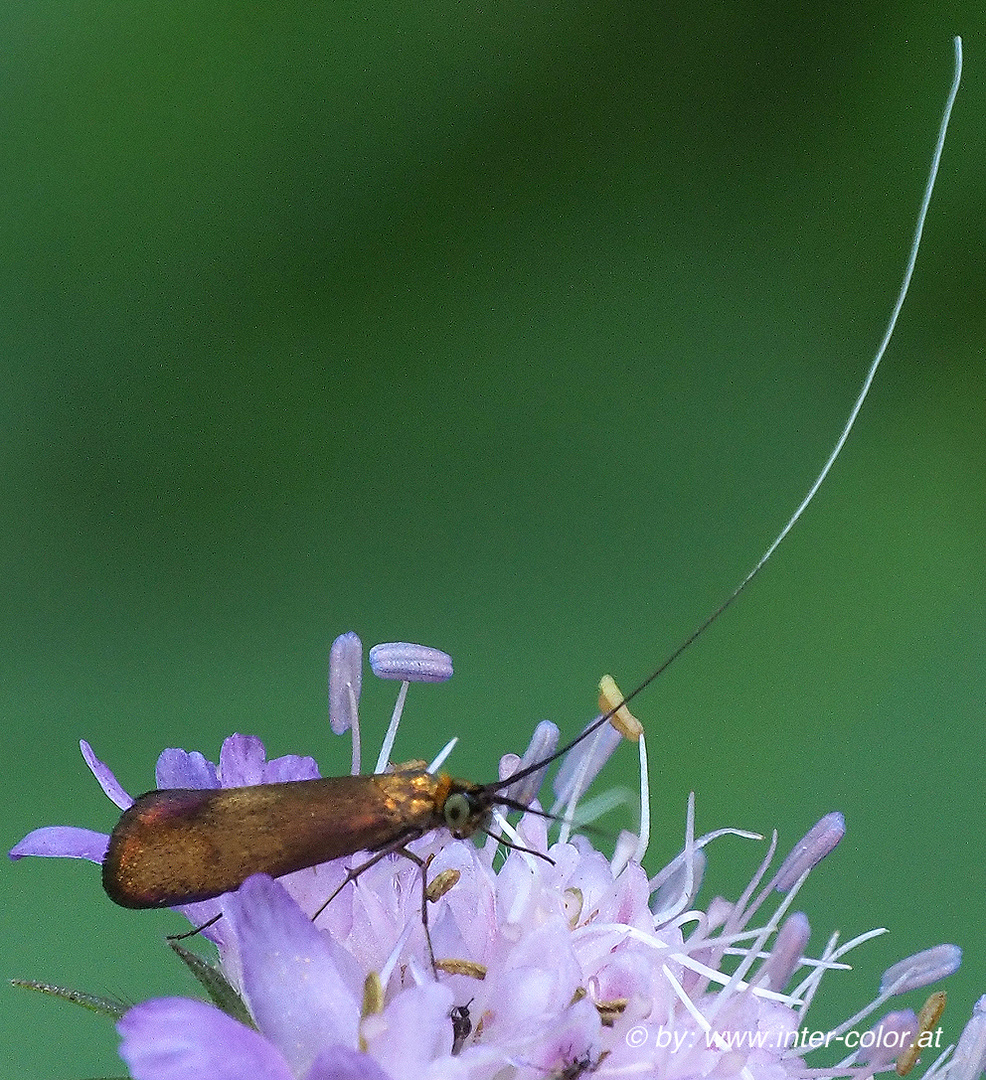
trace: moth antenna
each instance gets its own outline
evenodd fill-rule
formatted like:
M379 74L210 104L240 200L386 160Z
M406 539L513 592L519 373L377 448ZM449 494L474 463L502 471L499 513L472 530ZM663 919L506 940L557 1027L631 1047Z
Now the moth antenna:
M563 756L604 724L621 708L626 705L651 684L699 637L723 614L746 589L790 532L814 498L844 446L860 412L890 341L910 286L945 143L950 118L961 80L962 66L962 39L958 35L953 39L954 51L954 73L940 123L931 165L921 202L901 284L887 326L844 427L824 465L800 504L754 566L726 598L654 671L616 705L593 722L578 736L550 756L500 781L484 786L486 791L493 792L528 776Z
M501 834L494 832L483 825L479 825L479 830L499 843L508 848L523 853L530 854L547 862L551 865L554 865L554 861L546 854L535 849L526 847L522 845L514 843Z
M495 804L496 806L523 813L529 813L553 821L559 821L563 820L562 816L531 806L520 801L498 796Z

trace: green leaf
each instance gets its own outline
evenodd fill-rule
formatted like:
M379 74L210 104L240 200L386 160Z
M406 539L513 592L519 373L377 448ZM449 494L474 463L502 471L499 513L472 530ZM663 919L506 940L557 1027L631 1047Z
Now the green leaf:
M169 940L168 944L186 965L208 994L213 1003L229 1016L256 1030L256 1027L245 1004L240 996L218 968L197 954L181 946L174 940Z
M11 979L9 984L60 998L79 1005L98 1014L118 1021L130 1007L116 1000L33 980Z

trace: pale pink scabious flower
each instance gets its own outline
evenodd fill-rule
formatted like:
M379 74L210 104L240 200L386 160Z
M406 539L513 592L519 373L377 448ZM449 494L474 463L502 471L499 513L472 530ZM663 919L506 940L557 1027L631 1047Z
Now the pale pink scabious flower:
M876 930L840 946L833 935L817 958L808 957L809 920L790 906L812 868L839 842L845 828L840 814L826 814L768 877L776 835L744 894L734 902L714 897L703 910L695 905L710 842L725 833L754 838L734 828L695 838L690 800L683 850L650 880L640 865L647 844L645 751L641 739L642 819L638 834L621 836L611 859L565 827L558 842L548 841L549 819L529 811L513 827L499 816L492 828L523 850L504 850L493 836L478 846L436 830L409 845L428 865L428 879L454 883L429 905L428 924L438 971L432 969L422 920L420 870L409 859L391 854L367 869L311 921L360 855L283 876L252 876L234 893L180 908L194 926L223 914L205 933L217 946L220 970L247 1008L237 1019L206 1001L183 998L154 999L130 1008L118 1022L122 1056L136 1080L537 1080L547 1077L739 1078L761 1080L848 1076L868 1077L890 1068L918 1031L913 1010L890 1012L864 1031L858 1026L894 996L936 981L957 969L961 953L952 945L937 946L888 968L875 1001L828 1035L828 1044L848 1050L841 1064L820 1069L810 1064L808 1009L825 972L847 968L842 957ZM312 758L288 757L267 762L260 740L236 734L224 742L217 766L195 753L166 749L157 763L158 787L213 788L311 778L319 774ZM436 650L394 644L371 649L371 664L380 676L403 682L378 769L385 767L409 681L438 681L452 674L449 658ZM354 772L359 770L358 707L363 649L355 635L345 635L332 646L329 706L333 730L354 732ZM570 819L584 791L618 740L607 726L568 754L555 781L556 812ZM51 827L32 832L10 854L103 859L109 837L82 829ZM924 1075L976 1080L986 1060L986 998L982 999L951 1056L946 1052ZM501 764L501 779L553 752L558 729L542 723L524 759L508 755ZM84 742L85 759L109 797L123 809L132 801ZM543 771L506 792L525 804L534 801Z

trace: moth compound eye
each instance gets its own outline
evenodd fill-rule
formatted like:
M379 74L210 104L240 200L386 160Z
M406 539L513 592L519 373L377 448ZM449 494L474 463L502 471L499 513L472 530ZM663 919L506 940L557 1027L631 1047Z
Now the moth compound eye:
M472 805L467 795L461 792L457 792L450 795L445 801L443 808L443 814L446 827L454 834L463 829L468 823L472 814Z

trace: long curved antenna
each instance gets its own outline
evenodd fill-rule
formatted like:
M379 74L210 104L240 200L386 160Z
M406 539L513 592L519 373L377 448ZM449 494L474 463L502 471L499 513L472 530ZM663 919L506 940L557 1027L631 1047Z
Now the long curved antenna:
M892 336L911 283L926 219L940 164L951 114L961 81L962 65L962 37L953 38L954 50L954 74L939 127L932 163L922 199L901 285L886 329L845 425L828 458L803 499L790 518L754 566L726 599L642 682L624 697L621 703L604 714L577 737L550 756L501 781L485 786L487 790L495 791L529 775L562 756L605 723L621 708L637 696L656 679L729 608L757 575L792 529L814 498L840 453L855 423Z

